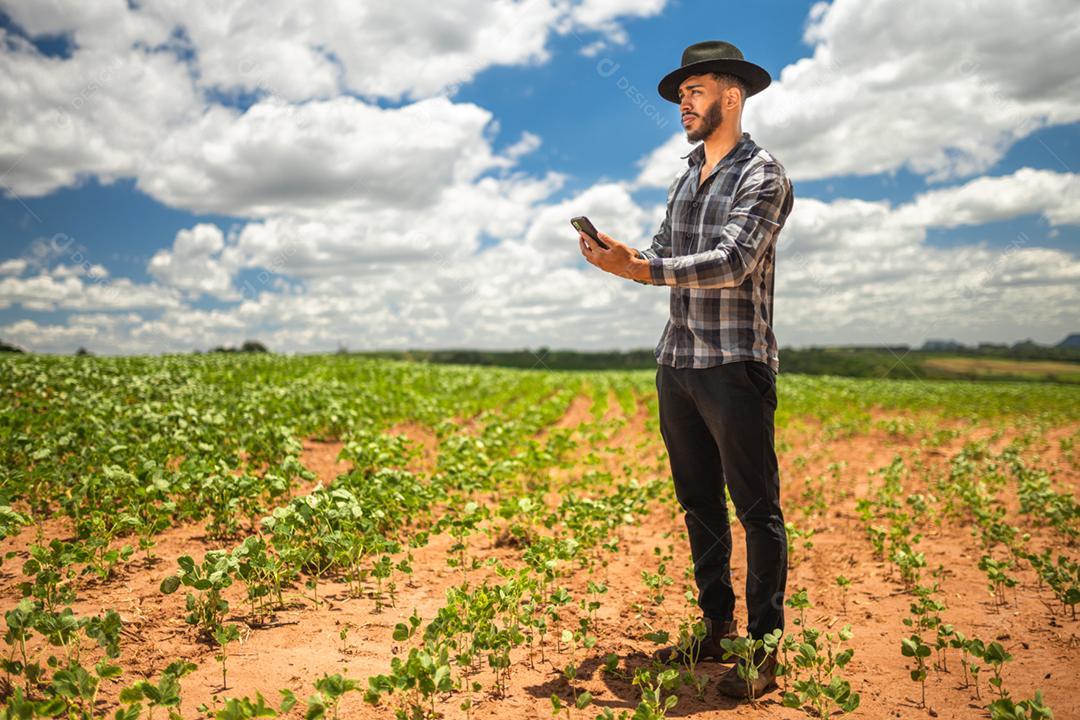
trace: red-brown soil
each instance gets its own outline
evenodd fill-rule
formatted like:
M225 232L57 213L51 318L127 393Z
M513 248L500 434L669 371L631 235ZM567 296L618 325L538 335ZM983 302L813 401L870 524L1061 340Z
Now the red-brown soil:
M140 677L154 678L170 662L181 657L197 663L199 670L183 679L183 716L195 718L197 705L220 706L223 698L261 693L275 703L280 688L292 689L302 701L287 717L302 718L304 701L321 674L341 672L366 684L367 676L388 671L391 657L408 651L390 638L393 626L415 611L427 622L444 603L445 588L461 581L461 571L447 566L448 535L434 535L427 546L413 550L413 575L397 577L396 605L377 612L372 597L350 597L344 582L322 581L318 608L297 589L293 604L267 626L246 626L242 587L231 587L228 596L242 630L242 642L231 648L226 690L214 646L199 640L184 620L183 591L163 596L158 583L176 570L176 558L237 544L208 540L199 524L171 528L158 537L152 562L138 555L107 583L80 580L74 611L81 615L116 609L125 621L121 679L102 688L102 708L113 707L119 689ZM966 441L989 438L1004 430L992 444L997 451L1020 432L1005 422L997 425L939 421L932 427L957 429L960 434L937 447L921 444L927 433L891 434L876 425L855 436L823 439L817 421L800 418L778 433L785 514L800 530L814 529L813 547L796 552L788 575L788 593L805 586L813 604L806 621L817 628L853 625L855 656L844 674L863 698L857 718L981 718L990 690L982 673L983 702L962 686L958 651L949 650L947 672L931 671L926 688L927 708L918 707L919 686L909 679L899 641L911 632L902 622L912 598L873 555L854 506L878 480L868 472L886 466L897 453L939 471ZM1002 642L1015 658L1005 668L1005 685L1016 699L1029 697L1040 687L1058 719L1076 717L1080 696L1080 622L1062 616L1048 588L1038 589L1031 570L1019 571L1021 583L1004 608L995 608L977 564L979 552L968 526L929 527L919 547L928 557L923 581L932 582L929 571L943 564L940 596L947 605L942 617L967 635ZM578 691L591 691L595 706L573 714L591 719L602 707L632 711L641 696L628 680L608 676L600 670L604 655L615 652L628 679L655 646L642 636L655 628L675 631L680 620L696 615L683 596L693 586L681 513L670 496L637 526L625 528L620 551L605 570L608 592L602 598L595 649L579 652ZM595 451L600 465L552 471L557 482L571 481L589 469L607 469L618 481L626 464L643 480L668 477L663 445L644 397L631 417L624 417L613 396L599 425L609 435L599 448L578 437L577 459ZM530 665L518 650L504 699L480 693L472 718L551 718L550 695L571 696L560 670L570 658L549 648L545 660ZM804 711L781 707L779 691L764 696L756 708L721 698L710 683L701 700L685 687L670 716L803 718ZM1057 440L1077 431L1070 426L1050 429L1024 457L1054 472L1059 489L1080 487L1080 472L1062 456ZM325 486L349 467L337 459L341 443L307 440L301 460ZM19 553L0 568L0 599L8 608L18 601L19 570L36 528L28 528L2 545ZM407 434L420 448L413 471L431 473L437 459L437 440L428 428L404 422L388 432ZM674 555L667 572L675 581L661 606L652 605L640 573L657 570L656 546ZM393 718L389 702L374 708L363 703L360 693L349 693L340 705L341 718ZM493 543L479 532L470 539L472 554L520 564L520 549ZM573 429L593 424L589 398L579 395L555 427ZM828 506L822 514L808 515L800 509L804 491L824 478ZM734 525L733 582L740 599L745 576L743 533ZM1075 557L1051 528L1026 527L1038 543L1050 543ZM58 517L43 524L44 540L70 535L70 527ZM574 598L583 596L588 575L580 572L564 581ZM449 718L465 717L456 697L446 697L437 706ZM844 608L834 579L840 573L852 579ZM904 486L905 493L928 492L914 472ZM714 679L729 666L707 662L699 670ZM486 668L476 677L490 689L493 677ZM905 418L902 413L882 412L875 419ZM745 607L737 608L738 625L745 628ZM486 571L470 572L470 580L479 581ZM1027 521L1011 511L1010 522Z

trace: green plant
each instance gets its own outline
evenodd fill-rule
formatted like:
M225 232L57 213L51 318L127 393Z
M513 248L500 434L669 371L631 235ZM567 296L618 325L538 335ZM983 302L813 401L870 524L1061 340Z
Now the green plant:
M214 639L218 644L221 651L215 655L215 659L221 663L222 673L222 690L227 690L227 673L228 647L231 642L239 641L240 637L239 628L237 624L228 624L217 627L213 632Z
M701 648L700 644L704 639L707 633L706 623L700 619L683 620L679 627L679 634L675 646L680 649L679 660L683 667L681 677L683 682L693 687L699 699L704 696L704 689L708 682L709 676L704 674L698 675L696 670Z
M1080 563L1075 562L1063 555L1058 555L1055 562L1052 558L1051 549L1047 547L1042 554L1028 553L1023 554L1038 575L1041 587L1043 583L1047 584L1054 592L1064 611L1071 608L1071 618L1076 619L1076 605L1080 603Z
M139 549L144 551L147 560L154 558L152 550L156 543L155 536L172 525L173 516L177 509L177 502L169 496L174 490L162 467L153 459L145 459L135 474L135 481L131 483L127 501L128 511L135 520L135 527L139 540Z
M589 648L595 646L596 638L591 636L582 636L580 632L573 632L569 630L563 630L561 639L566 645L570 653L569 662L563 667L562 674L572 693L572 705L564 705L556 693L551 695L552 712L555 717L562 711L566 712L569 717L571 707L581 710L588 706L592 701L592 694L586 691L579 693L575 684L578 668L576 649L579 641Z
M911 658L915 664L910 670L910 676L913 681L920 683L921 693L920 707L925 707L925 683L927 676L927 667L925 658L929 657L932 651L930 646L926 644L918 634L913 634L909 637L901 640L901 652L904 657Z
M196 565L191 556L181 556L177 562L181 569L179 575L170 575L161 582L159 590L166 595L176 591L181 585L192 588L195 592L188 592L185 599L185 606L188 613L185 619L189 624L196 625L202 634L209 637L219 628L229 607L229 603L222 595L222 591L231 585L239 562L225 550L213 550L206 553L202 565Z
M235 577L243 582L248 600L250 620L253 624L262 623L273 614L274 610L284 605L283 589L296 575L298 571L276 552L272 552L263 536L250 535L231 552L235 563Z
M808 597L808 593L806 588L801 588L791 593L785 601L785 605L799 612L798 617L794 619L794 624L805 628L805 610L812 607Z
M129 705L128 711L141 707L141 701L145 700L148 704L148 719L152 720L155 707L168 708L171 716L174 707L178 712L181 706L180 683L181 678L197 669L196 664L186 661L174 661L163 671L157 683L153 683L148 680L141 680L120 692L119 701ZM141 717L140 713L136 711L133 717Z
M948 639L950 647L961 651L961 667L963 675L964 687L969 687L968 670L968 654L969 640L964 633L954 628Z
M595 720L629 720L630 716L629 712L625 710L621 710L617 716L612 709L607 707L605 707L596 715Z
M75 662L56 671L52 677L49 689L49 699L40 710L43 717L62 713L73 718L92 718L99 688L102 680L118 677L121 673L120 667L103 660L95 664L92 673Z
M816 529L803 530L795 526L793 522L787 521L785 525L787 540L789 562L793 568L801 561L804 552L809 553L814 546L812 538L817 533Z
M981 665L977 661L982 659L985 652L986 647L984 642L977 638L973 638L967 641L965 648L966 654L971 656L971 660L966 660L966 669L971 673L972 679L972 683L975 689L976 699L981 699L981 694L979 690L979 682L978 678L981 671Z
M991 716L991 720L1052 720L1054 716L1052 710L1044 703L1041 690L1036 690L1033 699L1016 702L1009 698L999 698L988 706Z
M316 693L308 698L305 720L323 720L329 716L332 720L338 720L338 707L343 696L347 693L358 689L359 685L358 681L344 677L340 674L325 674L315 682Z
M44 609L50 611L60 606L68 605L75 600L74 577L76 564L89 561L89 551L80 543L71 543L52 538L47 547L34 544L29 547L29 558L23 563L22 573L33 578L33 582L24 582L20 584L20 589L24 597L33 597L41 601Z
M248 720L259 718L276 717L287 713L296 705L296 698L292 691L287 689L283 689L279 691L282 696L282 701L280 707L276 708L268 704L263 696L257 691L254 702L247 697L227 699L222 708L217 711L214 716L215 720ZM199 709L206 712L207 708L203 705Z
M61 713L81 715L93 708L101 680L118 677L122 669L109 661L118 657L122 623L118 612L111 610L99 616L78 617L69 606L60 611L45 610L41 602L23 598L14 608L5 613L6 630L4 640L11 648L8 658L3 661L7 687L13 687L12 676L22 676L25 702L32 708L40 706L31 697L38 691L44 691L45 699L40 702L41 711L50 717ZM83 667L81 654L85 639L92 640L104 650L104 656L90 669ZM35 632L49 646L63 648L63 657L49 655L44 664L40 662L41 643L35 641Z
M936 636L935 647L936 657L935 666L943 671L948 672L946 652L948 647L953 647L952 640L957 632L952 624L946 623L939 623L936 628Z
M30 517L13 509L9 504L0 504L0 541L17 533L20 527L29 525L31 521ZM0 555L0 567L2 567L4 560L14 557L16 553L15 551L8 551Z
M345 623L342 627L338 634L341 643L340 652L345 655L349 649L347 639L349 631L354 627L351 623Z
M759 676L761 668L776 651L783 631L777 629L766 633L760 638L753 638L744 636L733 639L722 638L719 643L725 651L725 657L736 657L736 673L746 682L747 696L753 704L757 699L753 691L753 683Z
M676 705L678 698L676 694L664 695L665 691L673 691L677 685L679 676L678 670L670 668L654 673L647 668L638 668L633 676L632 684L638 687L641 693L641 699L632 716L633 720L662 720L666 717L666 713Z
M836 577L835 581L841 592L842 611L846 616L846 600L848 589L853 582L842 574Z
M926 567L925 553L916 551L906 540L896 539L894 543L889 559L897 568L900 572L901 579L906 588L912 588L919 583L921 569Z
M14 608L5 612L6 630L4 636L5 643L11 648L8 658L2 661L9 685L11 675L22 675L24 680L24 689L29 693L31 685L38 685L45 677L45 670L34 655L33 659L29 653L29 643L41 613L41 605L24 597Z
M667 564L673 557L668 554L663 554L660 547L654 547L654 553L659 559L656 573L651 573L646 570L642 570L641 575L644 584L651 592L650 599L654 605L661 605L665 599L664 588L671 586L675 582L667 573Z
M995 600L995 605L1000 606L1005 605L1005 589L1016 586L1017 580L1005 571L1011 569L1012 564L1009 560L997 561L987 555L982 555L977 566L986 573L989 583L988 587Z
M981 657L991 668L993 675L989 680L990 685L993 686L998 693L1000 699L1005 699L1008 694L1003 686L1003 682L1002 671L1005 663L1012 660L1012 655L1006 651L1003 645L996 640L986 645Z
M393 657L390 674L368 677L368 689L363 697L369 704L378 704L382 694L400 694L402 702L394 713L399 720L417 720L436 718L434 700L436 694L450 692L454 686L451 671L448 645L434 641L426 641L421 648L413 647L405 658Z
M903 624L920 632L936 629L942 622L938 613L946 609L945 605L933 597L938 590L938 585L930 586L916 585L912 591L917 600L909 604L909 616L902 619Z
M436 524L435 529L438 533L446 529L455 541L448 551L453 555L447 559L447 564L451 567L456 567L461 570L463 579L467 577L467 570L477 567L476 560L468 558L468 546L466 539L476 528L479 523L489 517L489 511L474 501L468 501L460 510L448 514Z
M811 706L819 718L828 719L836 708L845 713L854 711L860 704L860 695L852 690L850 682L842 677L842 672L855 652L850 648L842 648L842 644L852 638L851 625L846 625L835 635L806 627L801 627L800 636L787 635L782 638L782 647L784 658L783 676L794 675L791 691L785 690L782 701L785 706L794 707Z
M85 542L90 561L84 571L94 570L103 581L111 577L117 565L130 559L135 549L129 544L123 544L119 548L111 546L113 539L129 531L137 529L139 525L138 519L127 513L112 513L100 512L92 514L89 520L89 537Z
M587 591L589 598L588 600L582 600L582 606L586 613L590 624L595 624L596 613L601 606L600 596L608 592L608 587L606 583L602 582L596 582L591 579L587 581Z

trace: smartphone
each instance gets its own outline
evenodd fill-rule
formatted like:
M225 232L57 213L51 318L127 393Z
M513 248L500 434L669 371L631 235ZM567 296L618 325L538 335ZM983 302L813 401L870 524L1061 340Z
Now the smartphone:
M584 216L578 216L570 220L572 226L580 232L584 232L588 237L600 247L604 249L611 249L604 242L600 240L596 229L588 218Z

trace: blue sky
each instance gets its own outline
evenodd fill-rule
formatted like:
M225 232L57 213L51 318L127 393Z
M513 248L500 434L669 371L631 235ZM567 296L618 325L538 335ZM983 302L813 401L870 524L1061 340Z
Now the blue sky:
M269 25L230 38L194 11L184 19L146 2L141 9L0 3L5 82L0 158L0 338L43 352L68 352L81 345L106 354L182 351L258 338L280 351L413 347L649 347L666 319L666 291L603 277L581 260L564 218L582 211L630 245L645 246L662 217L665 188L691 146L681 137L677 108L657 97L656 84L692 41L727 38L773 75L773 86L748 102L742 127L786 164L795 185L796 210L782 234L777 269L777 333L782 345L882 342L1056 340L1079 328L1080 104L1076 78L1041 70L1080 59L1031 12L1016 15L991 3L976 24L945 11L927 28L917 3L729 3L651 0L477 2L416 28L409 5L306 18L303 33ZM1024 52L1009 56L993 37L1003 23L1012 28Z

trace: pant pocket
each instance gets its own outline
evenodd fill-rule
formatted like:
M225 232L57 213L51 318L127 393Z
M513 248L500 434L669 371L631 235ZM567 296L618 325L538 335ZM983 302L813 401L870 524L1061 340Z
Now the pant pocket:
M775 376L769 367L759 361L746 361L741 363L748 381L755 389L761 398L770 404L775 408L777 403L776 386Z

